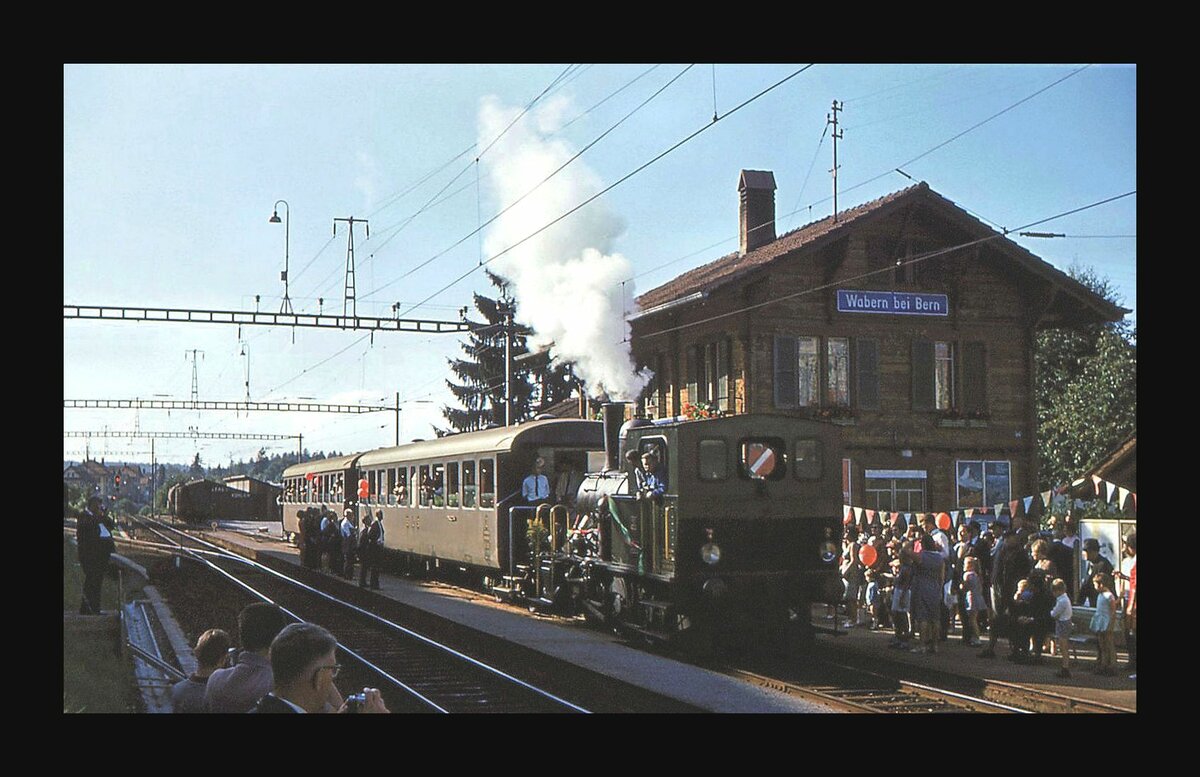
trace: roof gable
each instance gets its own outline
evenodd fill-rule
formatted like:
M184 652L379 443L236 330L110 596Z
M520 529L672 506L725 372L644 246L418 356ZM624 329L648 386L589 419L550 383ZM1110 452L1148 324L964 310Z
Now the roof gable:
M766 266L786 255L810 253L845 235L868 220L880 218L910 203L920 203L980 239L989 239L1002 252L1023 268L1065 293L1076 304L1081 306L1098 321L1118 321L1129 311L1106 300L1047 262L986 225L954 203L934 191L924 181L904 189L839 213L836 221L830 216L786 233L775 240L742 255L734 252L682 274L638 297L637 301L644 315L660 307L679 302L690 295L707 294ZM1061 323L1056 317L1045 325Z

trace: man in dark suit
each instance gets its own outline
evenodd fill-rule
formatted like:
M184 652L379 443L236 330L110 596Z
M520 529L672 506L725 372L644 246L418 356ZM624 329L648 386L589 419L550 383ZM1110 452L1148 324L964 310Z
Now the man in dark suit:
M115 525L104 509L101 497L94 495L88 498L86 510L78 516L76 534L78 559L84 575L83 594L80 610L81 614L101 614L101 592L104 575L108 565L109 558L115 547L113 536Z
M336 661L337 642L331 633L322 627L309 623L293 623L284 628L271 643L269 654L273 677L273 690L261 698L252 712L259 713L313 713L321 711L330 696L331 686L340 669ZM356 712L388 712L377 689L364 689L365 699ZM343 705L339 712L347 712L347 706Z

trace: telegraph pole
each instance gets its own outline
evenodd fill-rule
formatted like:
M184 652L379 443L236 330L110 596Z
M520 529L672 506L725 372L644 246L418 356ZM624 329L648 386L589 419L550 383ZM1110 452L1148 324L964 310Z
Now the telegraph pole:
M347 222L349 226L344 305L343 317L357 317L356 309L355 286L354 253L353 228L355 223L361 223L365 225L367 239L369 239L369 222L365 219L356 219L352 216L348 218L335 218L333 228L336 236L336 222L341 221Z
M833 191L833 218L835 222L838 220L837 189L837 171L839 166L837 160L837 141L843 137L842 133L838 129L838 120L837 115L839 111L844 110L841 106L845 104L834 100L832 104L832 118L827 113L827 124L833 124L833 130L832 134L833 142L833 167L831 171L832 175Z
M512 354L512 339L513 317L512 305L506 301L504 312L505 352L505 426L512 426L512 375L513 371Z

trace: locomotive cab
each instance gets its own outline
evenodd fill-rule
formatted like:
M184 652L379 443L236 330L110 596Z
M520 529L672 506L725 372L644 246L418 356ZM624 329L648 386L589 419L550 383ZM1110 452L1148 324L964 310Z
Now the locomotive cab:
M837 564L841 535L840 445L836 426L788 417L745 415L703 420L632 421L622 427L615 458L622 466L587 475L578 495L578 507L597 528L599 536L585 565L587 582L584 606L592 615L655 640L726 644L781 637L802 638L811 633L810 612L812 602L834 600L841 595ZM648 463L654 472L634 471L633 461Z

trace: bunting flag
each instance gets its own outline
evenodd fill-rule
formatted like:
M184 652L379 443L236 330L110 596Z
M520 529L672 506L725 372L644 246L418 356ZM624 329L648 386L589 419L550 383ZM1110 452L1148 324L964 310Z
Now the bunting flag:
M876 516L876 510L866 510L866 516L869 523L874 523Z
M976 512L974 508L969 508L964 511L964 515L968 521L974 518L975 512Z
M1033 503L1034 497L1030 496L1023 499L1024 507L1026 514L1030 514L1031 508Z
M1042 493L1041 496L1043 507L1049 508L1051 502L1051 498L1054 491L1055 490L1051 489Z
M848 505L843 505L844 509L843 524L851 522L852 511L852 507Z
M1008 503L1009 510L1011 515L1015 516L1018 514L1018 510L1019 500L1013 500Z
M898 512L892 512L888 515L890 515L890 522L894 524L898 522L900 515Z
M994 507L995 515L1000 516L1003 511L1004 507L1004 503L997 503Z
M1123 487L1118 487L1118 507L1123 510L1124 510L1128 501L1131 492L1127 489Z
M1136 493L1131 493L1132 498L1133 500L1133 504L1135 512L1136 512L1137 508L1137 497Z
M856 522L861 522L864 512L864 508L858 507L853 507Z
M1107 492L1106 502L1111 502L1115 493L1117 492L1118 487L1116 484L1106 481L1105 481Z
M1091 479L1093 483L1094 492L1098 497L1100 494L1100 484L1105 481L1097 475L1093 475Z

